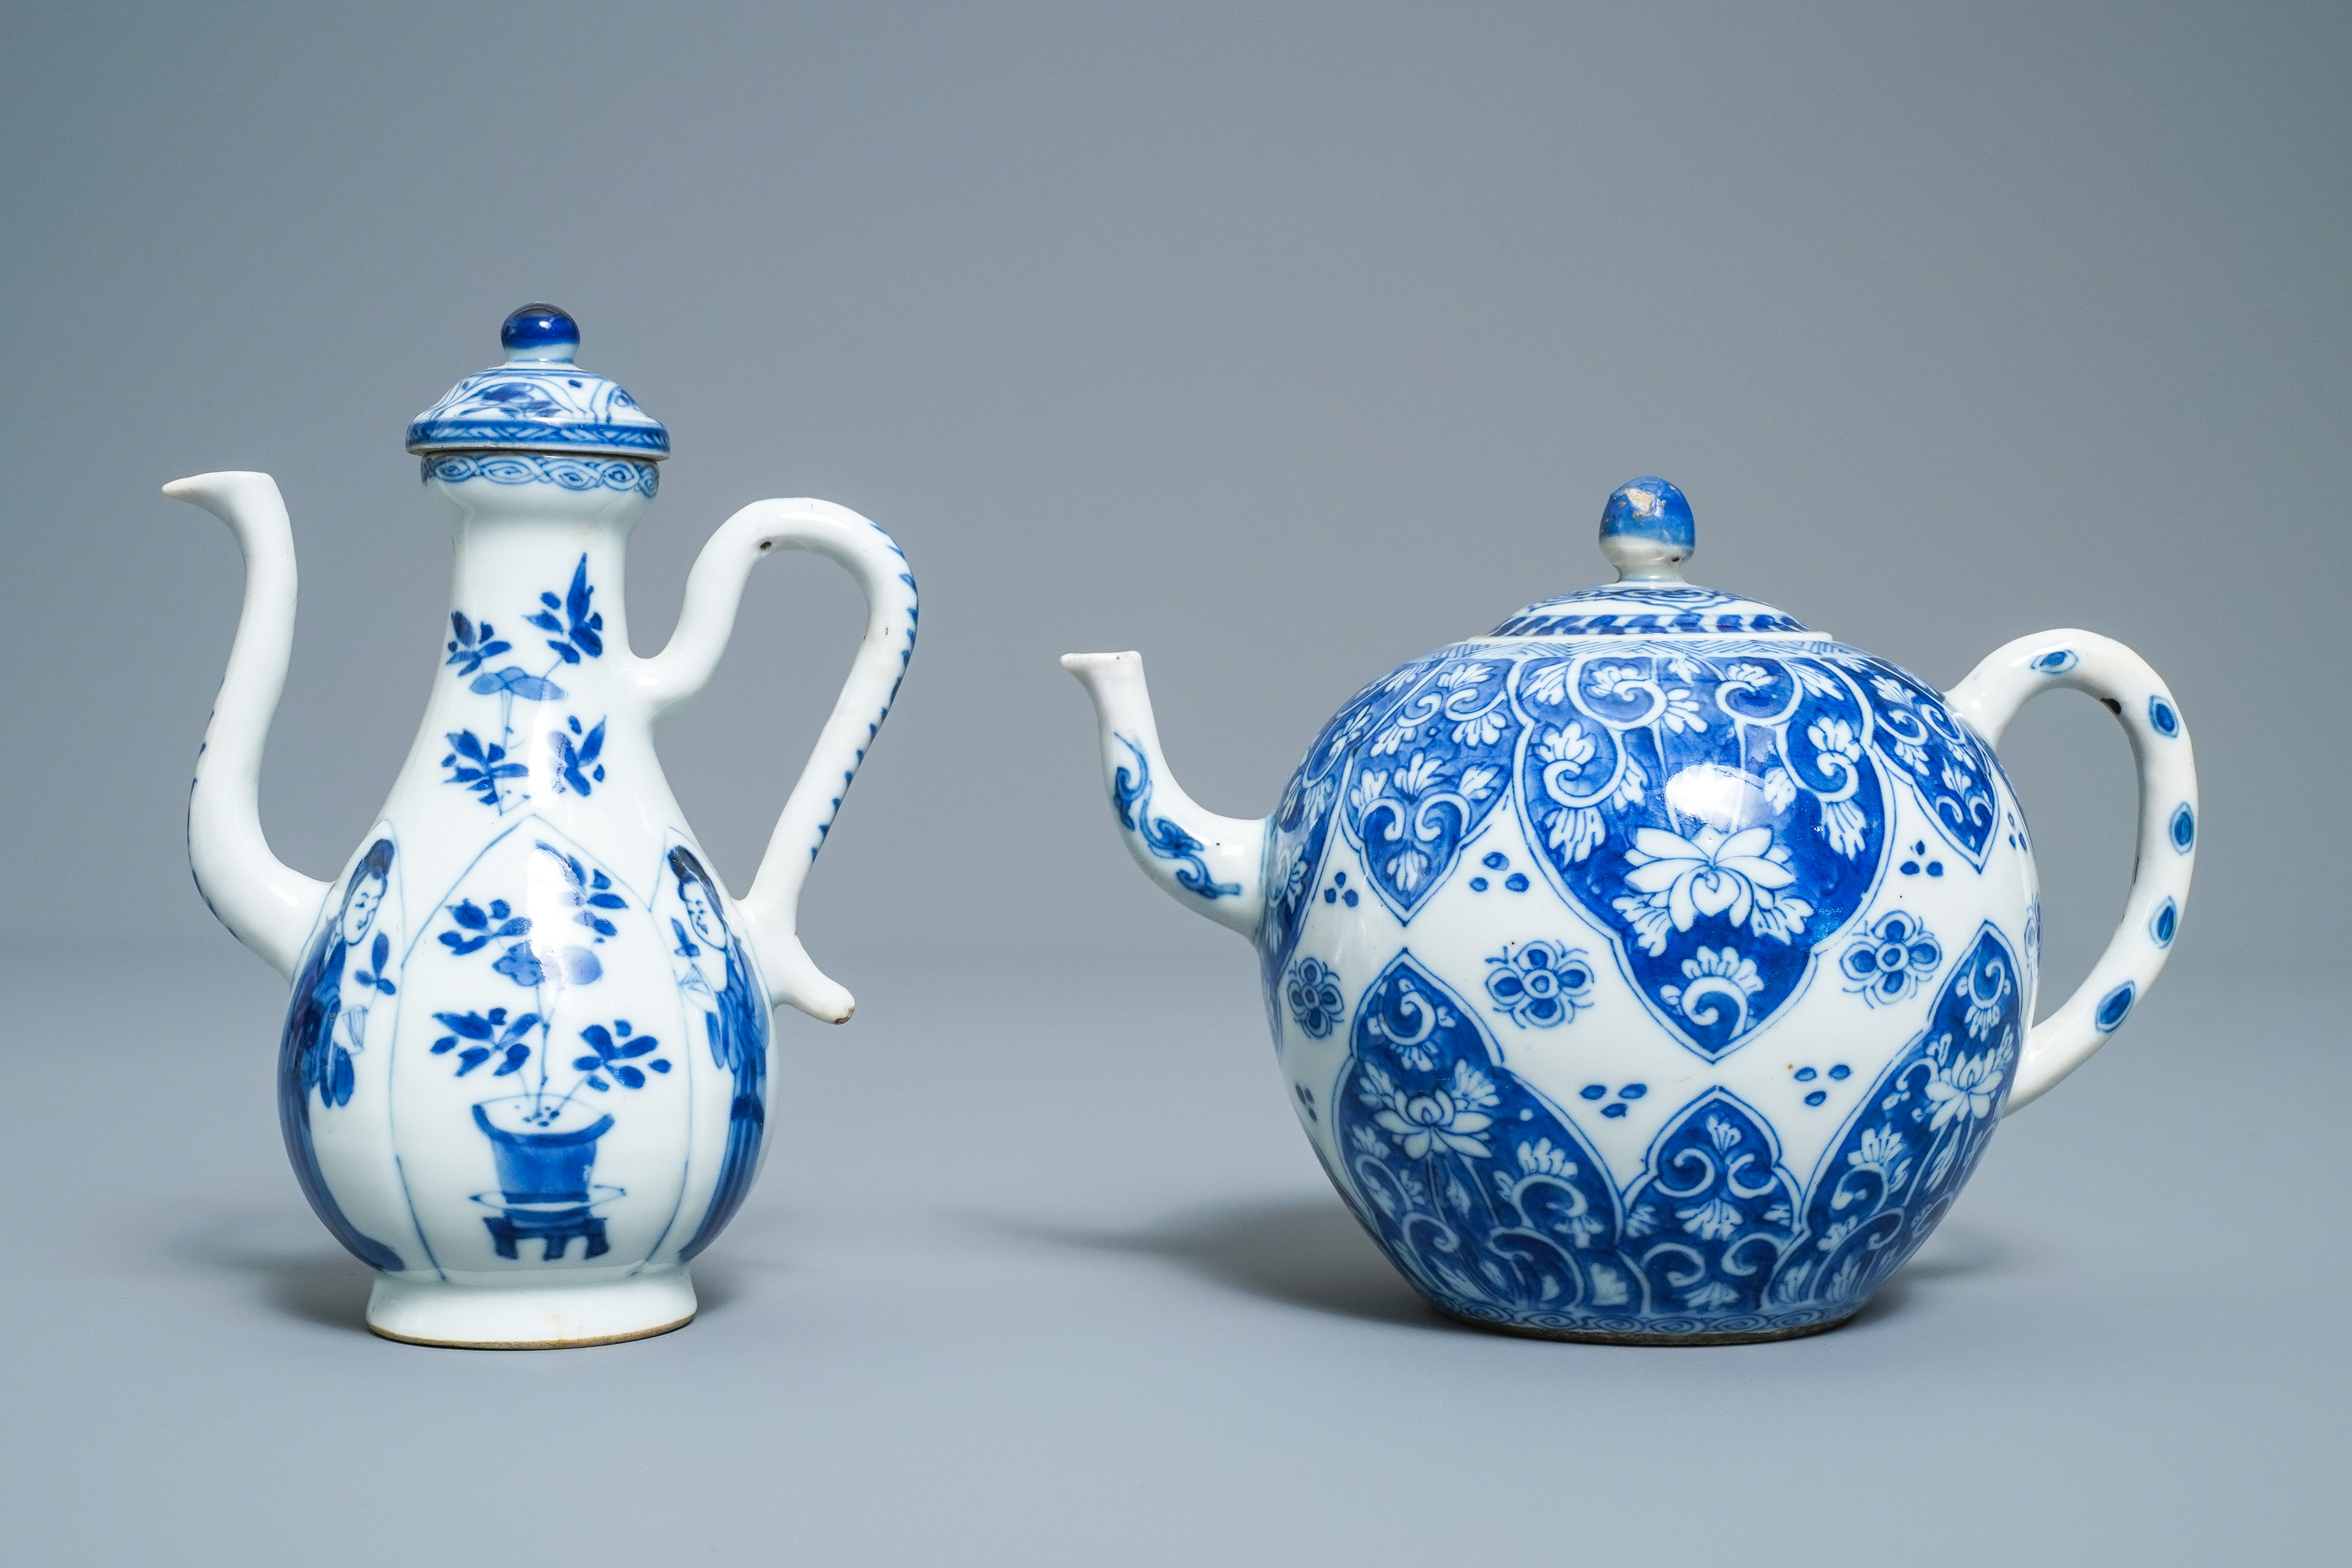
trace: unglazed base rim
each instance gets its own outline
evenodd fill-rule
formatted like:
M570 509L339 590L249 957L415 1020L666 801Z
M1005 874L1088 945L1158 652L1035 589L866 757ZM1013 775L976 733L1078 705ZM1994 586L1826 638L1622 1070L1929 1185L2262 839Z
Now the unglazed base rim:
M676 1331L695 1321L698 1310L673 1321L638 1330L593 1337L534 1341L489 1341L423 1338L395 1332L372 1322L366 1325L371 1332L389 1341L425 1347L490 1351L538 1351L595 1347L650 1338Z
M1547 1341L1635 1347L1722 1347L1795 1340L1826 1333L1851 1322L1861 1309L1822 1321L1790 1327L1716 1333L1646 1333L1545 1328L1481 1320L1439 1307L1435 1310L1451 1321L1504 1334Z
M364 1318L370 1331L389 1341L431 1347L494 1350L551 1350L615 1343L672 1332L692 1321L700 1308L688 1272L683 1267L610 1279L522 1279L505 1285L479 1285L378 1275Z

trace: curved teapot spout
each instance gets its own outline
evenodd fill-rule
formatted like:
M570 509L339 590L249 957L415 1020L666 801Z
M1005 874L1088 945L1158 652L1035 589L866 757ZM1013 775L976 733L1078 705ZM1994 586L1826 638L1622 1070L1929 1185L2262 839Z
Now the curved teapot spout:
M1236 819L1204 811L1172 780L1161 752L1140 653L1128 652L1065 655L1060 664L1085 686L1097 710L1107 784L1129 851L1150 878L1185 906L1254 940L1264 910L1263 855L1269 819Z
M216 916L256 953L290 979L330 887L279 862L268 846L258 817L258 776L264 747L289 662L297 595L296 563L288 513L277 485L268 474L227 470L178 479L163 487L165 496L201 507L227 522L246 561L246 594L226 669L196 764L189 807L189 850L197 887Z

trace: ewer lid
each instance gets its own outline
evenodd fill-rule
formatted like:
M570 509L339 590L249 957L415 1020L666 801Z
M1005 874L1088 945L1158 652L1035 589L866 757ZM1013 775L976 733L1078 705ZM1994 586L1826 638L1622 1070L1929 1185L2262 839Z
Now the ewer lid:
M408 426L406 448L415 455L461 451L530 451L566 455L622 457L655 463L669 456L668 432L616 384L572 363L581 333L574 320L558 306L532 302L512 312L501 326L507 363L467 375Z
M1714 637L1808 633L1806 626L1770 605L1726 592L1686 584L1679 568L1695 548L1695 523L1689 502L1677 488L1661 478L1646 476L1631 480L1610 496L1600 527L1601 553L1620 571L1620 580L1533 604L1500 624L1490 637Z

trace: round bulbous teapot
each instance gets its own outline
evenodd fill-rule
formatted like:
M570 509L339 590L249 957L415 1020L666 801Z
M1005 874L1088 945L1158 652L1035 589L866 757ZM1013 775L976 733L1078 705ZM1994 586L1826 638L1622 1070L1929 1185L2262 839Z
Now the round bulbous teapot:
M669 646L650 658L631 650L622 579L627 534L656 495L668 433L616 384L575 364L578 326L555 306L528 305L503 324L506 363L467 377L407 431L425 489L449 519L455 554L454 589L423 724L375 824L333 883L309 879L274 858L257 821L257 769L290 654L296 589L291 525L275 483L264 473L205 473L163 488L226 521L247 558L245 604L190 796L189 847L199 890L230 931L294 983L278 1070L281 1128L302 1191L338 1241L377 1270L366 1321L386 1337L436 1344L529 1347L605 1342L683 1327L697 1309L688 1266L739 1210L767 1152L772 1006L786 1002L829 1023L849 1018L850 994L815 968L796 934L798 892L901 679L916 637L916 584L896 543L864 517L823 500L761 500L735 513L699 552ZM654 752L655 723L702 688L723 653L751 568L778 547L812 550L845 565L865 592L869 618L850 673L743 900L730 896L680 815Z
M1207 814L1171 780L1137 653L1066 657L1096 703L1111 802L1129 851L1171 896L1255 942L1276 1048L1294 1108L1334 1187L1396 1267L1441 1310L1505 1331L1605 1342L1727 1343L1817 1333L1850 1319L1942 1219L2000 1121L2071 1072L2126 1022L2168 955L2190 883L2199 820L2189 738L2177 702L2128 647L2082 630L2054 630L2010 642L1948 693L1760 603L1684 582L1694 519L1675 486L1644 477L1611 496L1600 539L1621 580L1528 606L1486 635L1439 649L1365 687L1322 731L1268 819ZM2138 860L2120 927L2077 994L2035 1026L2041 910L2026 820L1992 748L2026 699L2061 686L2089 691L2127 731L2139 775Z

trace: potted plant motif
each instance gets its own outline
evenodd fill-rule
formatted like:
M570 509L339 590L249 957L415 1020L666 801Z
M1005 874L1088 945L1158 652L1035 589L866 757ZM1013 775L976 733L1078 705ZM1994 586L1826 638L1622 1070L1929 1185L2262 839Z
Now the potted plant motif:
M580 1010L572 996L603 979L603 966L593 947L619 931L605 914L628 907L605 873L548 844L537 849L556 870L587 942L532 940L532 921L501 899L484 908L466 899L448 908L451 927L438 938L453 955L466 956L504 944L488 969L530 994L530 1006L434 1013L447 1033L432 1043L432 1054L454 1058L459 1079L487 1068L489 1080L520 1077L530 1085L523 1092L492 1096L471 1106L473 1122L489 1141L498 1175L499 1214L485 1220L499 1257L517 1259L522 1241L539 1240L543 1262L564 1258L574 1237L583 1241L583 1259L601 1257L608 1250L604 1224L593 1211L600 1199L590 1179L599 1142L615 1124L605 1097L642 1089L654 1076L673 1070L656 1036L638 1032L626 1017L565 1026L580 1042L576 1048L559 1044L558 1012Z

